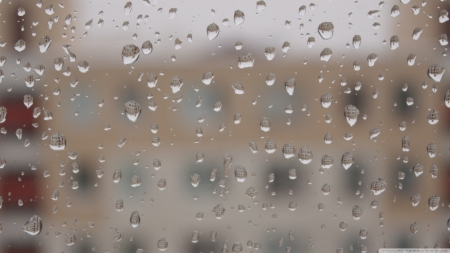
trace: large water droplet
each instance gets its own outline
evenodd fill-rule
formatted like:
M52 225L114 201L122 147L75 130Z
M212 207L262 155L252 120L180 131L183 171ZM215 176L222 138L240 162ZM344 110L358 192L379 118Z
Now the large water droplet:
M334 30L334 26L332 22L322 22L318 27L318 32L321 37L326 40L331 38L333 36Z
M139 211L133 211L130 217L130 223L133 228L137 228L139 226L140 222L140 216L138 212Z
M288 94L292 96L294 92L295 87L296 85L295 78L291 77L292 78L287 78L285 82L285 87Z
M125 45L122 50L122 60L124 64L128 65L133 63L137 61L139 57L140 53L140 48L133 44L127 44L129 45Z
M431 211L432 211L436 210L439 206L440 198L438 195L433 195L429 198L428 203L428 205Z
M246 53L248 54L241 55L238 59L238 67L242 69L243 68L248 68L253 67L254 61L255 61L254 56L250 53Z
M344 110L344 115L349 125L352 126L356 124L359 113L359 111L355 106L351 105L347 105Z
M214 39L218 36L220 32L219 27L217 24L213 23L211 23L211 24L207 26L207 36L209 40L213 40Z
M129 15L132 10L132 4L130 1L126 3L124 7L124 13L125 15Z
M427 73L430 78L436 82L440 82L444 74L445 70L440 64L433 64L428 68Z
M113 181L114 183L118 183L122 177L122 174L121 169L118 169L114 171L113 177Z
M436 110L430 110L430 111L427 117L428 121L429 124L433 125L438 123L439 121L439 117L440 119L439 115L440 115L438 111Z
M332 166L334 162L334 160L332 156L326 154L322 157L321 162L321 167L324 169L330 169Z
M125 103L125 113L127 117L130 121L135 122L139 116L141 112L141 106L136 102L132 100Z
M64 150L66 145L66 140L64 136L61 133L57 132L50 136L49 145L52 150L61 151L59 150Z
M39 49L41 53L45 53L48 49L50 46L52 42L52 41L49 36L46 35L46 36L41 37L40 41L39 39Z
M241 25L245 20L245 15L242 11L238 10L237 9L234 13L234 21L236 25Z
M42 222L41 218L37 215L33 215L24 225L22 228L24 232L28 234L33 236L37 235L41 232L42 228Z
M157 247L160 251L164 251L167 250L168 246L168 241L164 238L160 239L157 242Z
M347 170L348 169L353 165L354 161L354 157L352 153L350 152L345 152L342 157L342 158L341 162L343 167Z
M213 72L208 70L208 71L205 72L202 77L202 82L206 85L212 84L211 83L214 78L215 77Z
M328 62L332 56L332 50L329 48L325 48L320 54L320 60L323 61Z
M385 191L387 184L387 180L379 178L378 179L372 182L371 185L371 190L375 195L379 195L383 192Z
M151 42L149 41L151 40L149 40L145 41L142 45L141 50L144 55L147 55L151 53L153 49L153 46Z
M304 164L308 164L312 161L313 155L312 151L306 146L302 146L298 154L298 158L300 162Z
M240 166L242 165L237 165L235 168L234 172L236 180L239 182L245 182L245 181L247 177L247 172L245 168L246 167Z

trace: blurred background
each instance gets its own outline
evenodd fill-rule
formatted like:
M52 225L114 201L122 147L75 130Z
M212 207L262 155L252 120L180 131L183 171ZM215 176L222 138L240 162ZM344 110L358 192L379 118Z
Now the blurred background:
M340 247L346 252L376 251L380 248L450 247L447 221L450 217L449 109L444 105L444 96L449 87L448 73L437 83L427 76L427 68L434 63L448 68L447 47L440 44L439 35L449 32L448 22L439 23L440 12L449 8L448 2L430 1L320 1L309 2L265 0L265 10L258 10L256 1L141 1L133 1L128 16L125 8L127 1L88 1L0 1L0 54L7 61L1 66L0 105L7 109L6 120L1 124L0 157L7 161L0 171L1 221L0 252L141 252L157 252L157 241L165 237L168 243L167 252L232 252L234 244L241 243L245 252L336 252ZM121 53L124 45L133 44L140 48L147 39L151 41L154 50L128 66L123 63ZM21 228L34 214L42 219L42 232L34 237ZM124 111L126 101L135 101L143 108L136 122L129 121ZM51 150L47 137L57 132L65 135L66 145L63 151ZM353 128L346 121L343 108L351 103L361 111ZM333 38L323 40L316 29L323 22L333 22ZM313 160L305 166L296 155L304 144L313 152ZM379 178L387 180L386 190L380 196L371 193L371 183ZM248 53L254 56L253 68L238 68L239 57ZM242 184L233 177L236 165L245 166L248 176ZM209 41L205 30L212 22L220 27L218 38ZM341 165L344 152L353 152L354 164L347 170ZM39 40L47 35L53 40L47 52L40 53ZM184 81L181 90L174 94L169 84L176 75ZM285 144L292 144L296 150L294 158L286 159L281 150ZM440 120L435 126L428 123L427 117L431 109L439 111ZM227 153L233 157L229 178L224 175L224 157ZM285 90L285 80L295 77L296 86L291 97ZM333 95L333 103L328 109L321 106L321 96L326 93ZM432 212L427 201L433 194L440 197L439 208ZM321 159L325 154L334 158L331 169L321 169ZM140 223L136 229L129 224L132 211L139 211ZM236 9L245 13L245 21L237 26L233 20ZM269 140L276 142L277 150L272 154L265 152L265 143ZM208 71L215 73L212 83L205 86L201 77ZM219 204L225 208L223 219L217 219L212 209ZM263 117L270 118L270 132L261 131L260 122ZM352 210L356 204L364 209L360 220L353 219ZM320 54L326 48L333 50L329 62L320 61ZM410 152L402 152L402 136L410 136ZM150 88L146 80L151 73L159 78L155 88ZM264 54L266 47L275 47L275 58L269 61ZM376 52L378 59L372 68L367 65L367 56ZM436 157L431 158L427 152L429 142L437 145ZM78 63L86 60L90 67L87 73L79 72ZM231 86L238 82L244 86L244 94L236 94ZM424 165L424 173L416 178L413 169L416 164ZM390 39L395 34L399 39L399 48L391 50ZM361 35L361 47L355 50L352 40L355 35ZM409 199L419 193L422 201L414 208ZM33 105L28 109L24 104L24 95L33 96ZM21 38L26 44L25 50L18 52L14 46ZM54 60L63 57L63 70L56 71ZM200 175L200 184L195 188L191 183L192 174ZM277 76L272 87L265 83L270 72ZM113 183L113 173L120 168L122 176L118 183ZM369 131L374 128L381 130L379 136L370 140ZM420 27L423 32L418 40L413 40L413 30ZM253 200L245 194L253 186L258 192ZM76 243L67 245L66 234L75 234ZM429 171L433 164L438 168L438 178L433 178ZM417 55L413 67L407 64L409 54ZM321 189L324 184L330 185L332 191L325 196ZM397 4L401 14L392 18L391 10ZM132 176L140 177L140 186L132 187ZM33 75L34 87L27 87L24 81ZM166 179L167 187L160 191L157 182ZM42 76L34 70L40 64L46 68ZM123 211L116 211L116 202L123 199ZM296 168L297 178L290 179L287 172ZM331 133L333 142L325 145L324 136ZM44 120L44 110L51 111L52 120ZM420 228L414 235L410 227L415 221ZM258 145L256 154L249 147L252 140ZM306 41L315 37L315 45L309 49ZM363 227L369 232L366 240L360 237ZM194 231L199 233L198 243L191 242ZM214 168L218 171L214 182L209 179ZM281 50L286 41L291 45L287 53ZM50 198L55 190L60 193L57 201ZM34 108L40 108L41 116L33 117ZM151 145L156 135L160 140L160 146ZM153 166L156 159L162 163L159 171ZM219 112L213 109L217 102L223 103ZM158 124L157 134L151 131L151 124ZM205 156L201 163L196 158L199 151ZM210 235L214 229L218 234L214 243ZM360 62L361 69L355 72L354 61ZM303 4L307 8L303 16L298 12ZM294 211L289 210L289 202L298 205ZM117 231L124 237L119 241L114 240ZM234 122L237 112L241 115L241 123ZM399 124L404 121L407 129L400 131ZM356 82L362 82L361 90L355 90ZM121 148L118 144L122 137L127 140ZM405 104L408 97L413 99L414 105ZM181 48L175 49L177 38L181 41ZM242 49L236 50L236 42L242 42ZM288 106L292 106L292 113L285 113ZM276 180L268 182L272 172ZM22 128L22 138L15 135ZM416 16L412 10L421 8Z

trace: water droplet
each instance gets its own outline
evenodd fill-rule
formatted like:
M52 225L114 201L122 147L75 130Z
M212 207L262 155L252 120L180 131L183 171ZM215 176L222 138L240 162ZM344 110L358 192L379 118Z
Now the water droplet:
M436 110L430 110L430 111L427 117L429 124L433 125L438 123L439 121L439 112Z
M347 228L347 223L343 222L340 222L339 227L339 228L341 231L345 231Z
M16 43L14 47L16 51L21 52L24 50L25 50L26 46L26 42L24 40L20 39L16 42Z
M50 46L52 42L52 41L49 36L45 35L46 36L41 37L39 41L39 48L41 53L45 53L48 49Z
M18 128L16 131L16 133L17 139L21 140L22 138L22 128Z
M24 232L32 236L38 235L41 232L42 228L42 222L41 218L37 215L33 215L24 225L22 228Z
M61 133L57 132L53 134L50 137L49 145L52 150L61 151L59 150L64 150L66 145L66 140L64 136Z
M241 55L238 59L238 67L242 69L243 68L249 68L253 67L254 61L255 61L254 56L250 53L249 53Z
M208 71L205 72L202 77L202 81L205 85L209 85L212 81L214 78L215 77L213 72L208 70Z
M233 160L233 157L231 155L227 154L226 153L223 157L223 166L224 176L227 177L229 176L229 170Z
M295 87L296 85L295 78L291 77L292 78L287 78L285 82L285 87L288 94L292 96L294 92Z
M132 4L131 2L127 2L124 7L124 13L125 15L129 15L132 10Z
M237 9L234 13L234 21L236 25L241 25L245 20L245 15L242 11L238 10Z
M321 167L324 169L330 169L332 166L334 162L334 160L332 156L328 155L325 154L322 158L321 161Z
M378 55L376 53L373 53L369 54L367 58L368 64L371 67L375 65L375 63L378 59Z
M89 21L85 23L85 27L86 29L87 30L91 29L92 25L93 19L89 20Z
M395 17L399 15L400 13L400 9L398 5L394 5L391 9L391 11L390 15L393 17Z
M151 42L149 41L151 40L148 40L144 42L141 47L141 50L144 55L147 55L151 53L153 49L153 46Z
M324 108L329 108L331 105L333 101L333 96L331 94L327 93L326 93L321 96L321 103Z
M137 61L139 57L140 53L140 48L133 44L127 44L129 45L125 45L122 50L122 60L124 64L128 65L133 63Z
M116 202L115 207L116 211L121 212L123 210L124 204L122 199L118 199Z
M222 106L222 102L220 101L219 101L215 103L213 109L214 111L219 112L221 110Z
M70 246L74 245L76 241L76 237L75 234L66 234L65 239L65 241L66 245Z
M24 95L24 97L23 101L24 105L28 108L27 109L31 107L33 104L33 97L30 95Z
M297 178L297 172L295 168L291 168L293 169L289 169L288 173L289 179L294 180Z
M412 234L416 234L418 232L419 228L419 227L416 222L413 222L410 226L410 231Z
M420 37L423 31L424 30L420 27L418 27L414 29L413 34L412 36L414 40L418 40Z
M246 194L248 197L252 199L255 198L258 193L258 192L255 188L251 187L247 189Z
M387 184L387 180L379 178L378 179L372 182L371 185L371 190L375 195L379 195L383 192L385 191Z
M325 144L331 144L332 142L332 135L328 133L326 134L325 134L324 138Z
M290 48L290 43L287 41L285 41L282 46L282 50L285 54Z
M342 165L346 170L350 168L354 162L354 157L352 153L350 152L345 152L342 157L342 159L341 161Z
M114 236L113 242L119 242L123 239L123 235L120 231L116 229Z
M286 159L288 159L294 157L296 153L296 151L295 147L291 144L285 144L282 149L282 152Z
M433 141L431 144L430 142L427 146L427 151L429 155L430 158L434 158L436 155L437 146L436 145Z
M135 228L139 226L140 222L140 216L138 212L139 211L133 211L130 218L130 223L133 228Z
M323 61L328 62L332 56L332 50L329 48L325 48L320 54L320 60Z
M212 211L214 212L217 219L222 219L225 211L225 208L220 204L219 204L213 208Z
M240 166L242 165L237 165L235 168L234 172L236 180L239 182L245 182L245 181L247 177L247 172L245 168L246 167Z
M411 7L412 11L413 11L414 15L418 15L420 12L420 7L417 5L415 5Z
M199 239L199 233L198 231L194 231L192 234L191 238L191 242L194 243L198 243Z
M201 181L200 175L196 174L192 174L190 178L191 178L191 184L195 187L197 187L199 185L200 179Z
M141 112L141 106L136 102L132 100L125 103L125 113L127 117L130 121L135 122L139 116Z
M318 27L318 32L321 37L326 40L330 39L333 35L334 31L334 27L333 23L329 22L322 22Z
M362 228L359 233L361 239L366 239L368 235L368 230L366 228Z
M429 170L430 174L433 179L437 178L438 174L438 170L439 171L437 166L433 163L430 167Z
M58 190L54 190L51 195L51 199L55 201L58 200L59 196L59 191Z
M358 205L354 205L354 207L352 209L352 215L355 220L359 220L361 217L363 212L363 208L362 207Z
M298 154L298 158L300 162L304 164L308 164L312 161L313 155L312 151L306 146L302 146Z
M418 193L413 195L412 195L410 199L411 203L414 207L418 205L419 204L421 199L421 195Z
M436 82L440 82L442 78L445 71L445 68L438 64L432 64L428 69L427 73L430 78Z
M351 105L347 105L345 108L344 113L346 119L349 125L352 126L355 124L356 124L358 115L359 115L359 111L355 106Z
M167 250L168 246L168 241L164 238L160 239L157 242L157 247L160 251L164 251Z
M166 187L167 183L165 179L160 179L157 183L157 185L159 189L160 190L164 190Z
M353 45L355 49L359 49L361 44L361 36L359 35L355 35L353 38L352 43L353 41Z
M390 40L390 44L391 50L394 50L398 48L399 46L399 37L396 35L392 35L394 36L391 36Z
M140 186L141 182L140 176L139 178L137 175L134 175L131 180L131 185L132 187L136 187Z
M176 76L172 78L170 85L171 88L173 93L177 93L179 90L180 92L180 90L184 83L183 84L183 79L182 79L177 76Z
M211 241L214 242L216 241L217 236L217 232L214 228L211 232L210 237Z
M271 61L275 56L275 47L266 47L265 50L265 55L267 59L267 60Z
M234 83L236 84L232 84L232 87L236 95L237 94L239 95L244 94L244 88L242 84L240 83Z
M448 16L449 14L447 10L441 10L439 16L439 22L442 23L443 23L449 20L449 16Z
M170 8L169 11L169 17L170 19L174 19L176 16L177 12L177 8Z
M255 154L258 153L258 146L257 146L255 141L253 140L249 142L250 149L254 155Z
M122 174L121 169L117 169L117 171L116 169L113 175L113 181L114 183L118 183L122 177Z
M213 23L211 23L211 24L207 26L207 36L209 40L213 40L214 39L218 36L220 32L219 27L217 24Z

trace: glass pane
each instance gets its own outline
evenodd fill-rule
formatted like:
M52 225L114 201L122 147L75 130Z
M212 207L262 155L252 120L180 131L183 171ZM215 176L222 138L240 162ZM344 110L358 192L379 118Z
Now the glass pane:
M284 1L176 1L168 0L104 1L0 1L0 252L7 252L194 252L310 252L376 252L381 248L449 248L449 239L449 119L450 97L447 54L448 6L446 1L385 1L378 2L319 0L314 2Z

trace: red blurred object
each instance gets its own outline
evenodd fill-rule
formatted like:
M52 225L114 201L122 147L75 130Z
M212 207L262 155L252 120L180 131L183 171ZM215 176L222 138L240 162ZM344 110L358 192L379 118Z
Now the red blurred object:
M2 209L18 208L22 208L24 207L29 208L33 208L37 206L36 197L40 195L38 191L38 180L36 177L28 175L20 176L21 181L20 182L16 173L2 176L2 184L0 184L0 195L3 199L3 205ZM18 201L19 199L23 201L23 206L21 207L18 206ZM9 197L9 192L11 194Z
M7 110L6 121L0 125L0 127L4 127L8 130L10 129L23 128L25 124L25 126L30 128L33 121L33 111L32 107L28 109L26 107L23 103L18 103L22 100L14 99L15 100L6 99L8 100L2 101L1 106L5 106Z
M15 245L11 247L4 247L1 251L4 253L37 253L38 251L36 247L25 246L21 246Z

